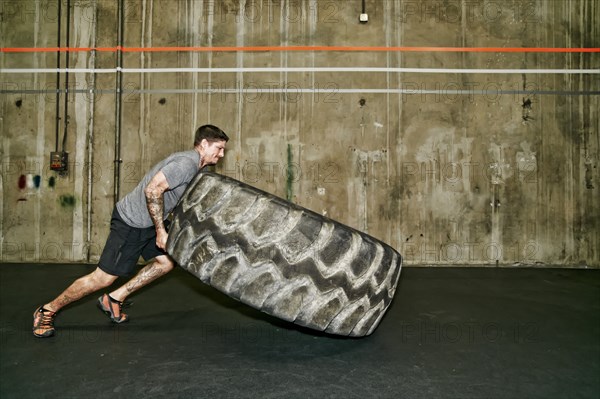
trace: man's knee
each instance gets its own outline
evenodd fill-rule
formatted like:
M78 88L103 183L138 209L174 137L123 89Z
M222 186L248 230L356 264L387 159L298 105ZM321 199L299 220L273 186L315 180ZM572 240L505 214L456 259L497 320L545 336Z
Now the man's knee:
M174 266L174 262L170 257L165 255L161 255L156 257L155 260L161 267L162 269L166 271L170 271Z
M111 285L118 277L107 273L98 267L97 267L91 275L92 278L96 284L97 285L102 287L106 287Z

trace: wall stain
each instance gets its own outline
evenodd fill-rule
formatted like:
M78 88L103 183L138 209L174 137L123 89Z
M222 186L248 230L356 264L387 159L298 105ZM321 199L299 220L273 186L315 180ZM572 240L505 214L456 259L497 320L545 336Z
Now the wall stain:
M293 159L292 154L292 148L291 144L288 144L287 149L287 163L286 186L286 198L288 201L292 201L293 194L293 190L292 183L294 180L294 176L292 164Z
M56 184L56 178L53 176L49 178L48 183L48 184L50 188L54 188Z
M595 188L593 184L593 179L592 175L593 175L591 163L587 162L586 161L585 168L585 181L586 189L593 189Z
M61 195L59 199L59 202L62 208L71 208L75 206L76 202L76 198L72 195Z

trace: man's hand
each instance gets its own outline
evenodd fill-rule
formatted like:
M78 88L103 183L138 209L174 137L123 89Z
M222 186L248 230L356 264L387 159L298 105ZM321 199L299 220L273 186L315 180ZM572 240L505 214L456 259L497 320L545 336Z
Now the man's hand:
M166 245L168 238L168 234L165 229L159 229L157 231L156 246L162 250L166 251Z

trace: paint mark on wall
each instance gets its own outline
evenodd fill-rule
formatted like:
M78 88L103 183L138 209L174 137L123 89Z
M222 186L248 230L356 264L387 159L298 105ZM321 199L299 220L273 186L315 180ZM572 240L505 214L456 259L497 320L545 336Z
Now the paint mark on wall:
M29 189L27 190L35 189L39 189L41 184L41 177L40 175L26 174L19 176L18 183L18 187L20 190Z
M18 183L18 187L21 191L22 190L26 188L26 185L27 179L25 175L21 175L19 178Z
M76 198L72 195L61 195L59 198L59 202L62 208L70 208L74 207L76 203Z

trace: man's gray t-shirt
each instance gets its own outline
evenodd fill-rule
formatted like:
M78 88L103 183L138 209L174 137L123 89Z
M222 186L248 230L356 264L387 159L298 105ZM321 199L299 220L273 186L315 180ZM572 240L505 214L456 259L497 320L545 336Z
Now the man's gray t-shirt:
M177 204L187 186L191 180L199 171L200 157L199 153L195 150L191 150L173 154L157 164L145 175L135 189L119 201L116 206L119 213L122 218L128 225L138 228L146 228L154 226L147 207L146 197L144 191L151 179L161 170L167 179L169 189L163 193L164 203L164 208L163 215L165 219Z

